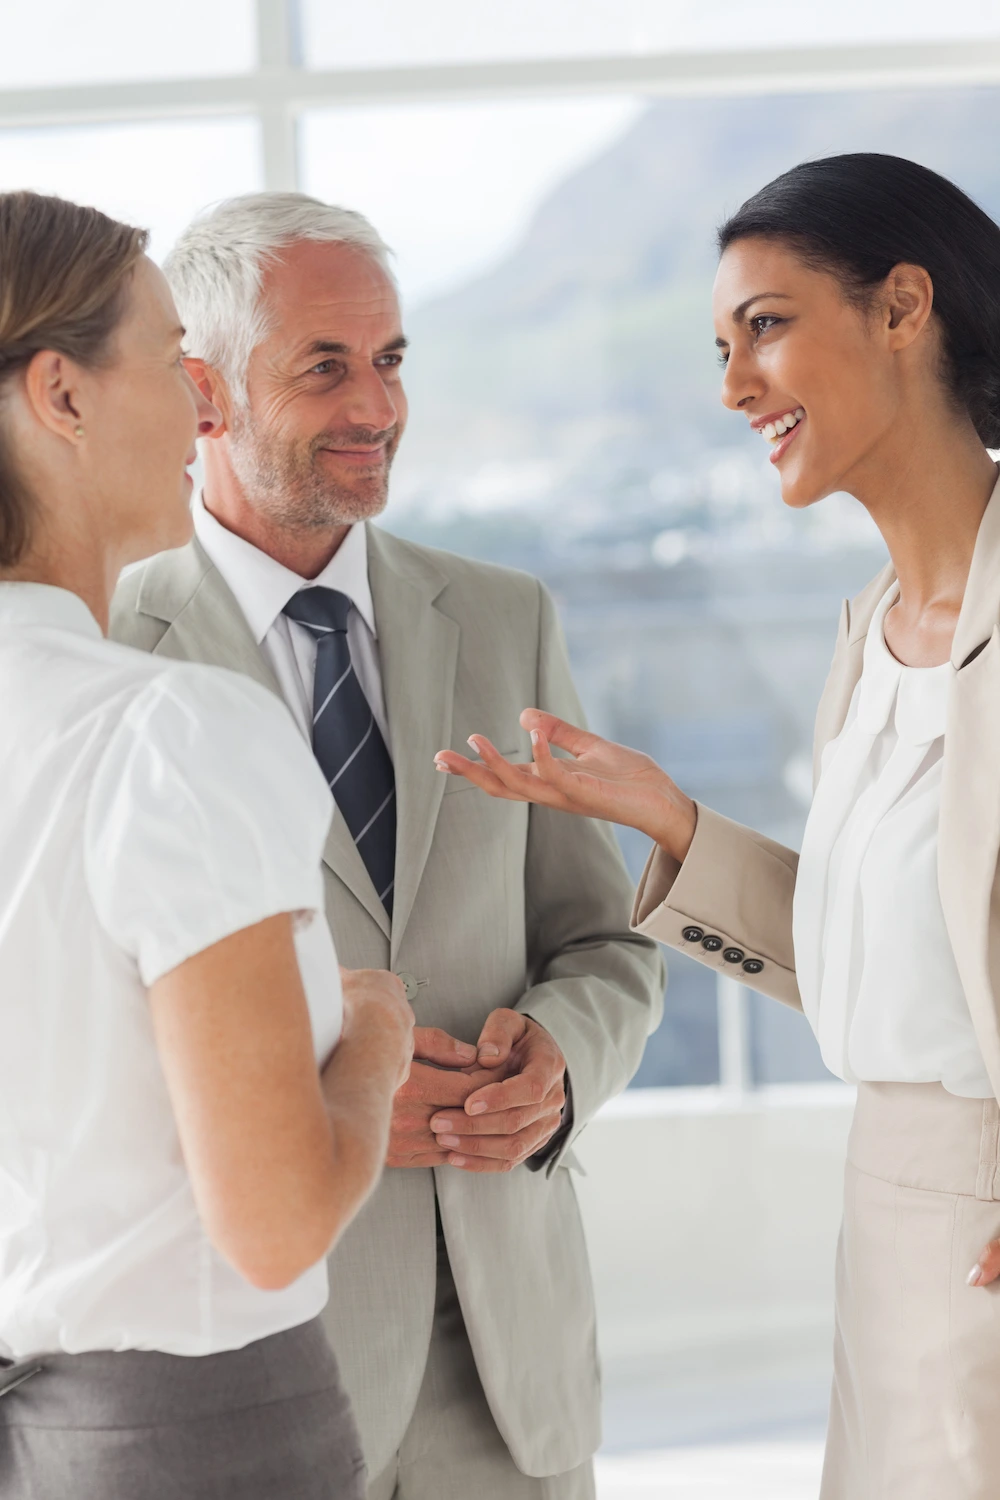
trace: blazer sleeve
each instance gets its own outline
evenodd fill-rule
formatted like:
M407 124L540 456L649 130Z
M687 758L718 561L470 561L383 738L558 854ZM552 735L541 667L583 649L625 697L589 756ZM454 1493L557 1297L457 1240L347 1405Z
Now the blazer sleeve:
M628 928L631 884L611 825L534 806L530 807L525 882L530 987L516 1006L550 1032L565 1056L571 1093L571 1114L544 1162L550 1171L563 1160L577 1134L607 1100L622 1091L638 1068L647 1038L661 1020L665 977L661 955L647 937ZM552 599L540 585L536 705L572 722L583 723L582 709L573 684L563 637Z
M633 929L652 937L754 989L801 1010L801 1004L795 972L792 936L792 905L798 860L795 852L699 804L695 838L682 865L654 847L637 890L632 916Z

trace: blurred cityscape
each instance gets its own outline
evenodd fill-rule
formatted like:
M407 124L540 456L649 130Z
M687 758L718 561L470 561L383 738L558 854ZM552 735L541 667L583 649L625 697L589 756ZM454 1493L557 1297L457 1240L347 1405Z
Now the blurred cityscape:
M387 525L414 539L525 569L543 578L559 601L579 688L594 729L652 753L694 797L797 847L810 794L812 723L830 658L841 601L861 588L885 562L885 550L865 511L849 496L834 496L803 514L784 509L764 443L721 406L710 310L715 228L751 191L799 160L841 151L870 150L908 155L953 178L995 215L1000 211L1000 159L990 145L1000 131L1000 89L664 100L649 105L588 163L570 174L543 202L520 245L487 275L411 311L408 379L413 411ZM673 955L665 1018L635 1081L638 1086L707 1084L720 1079L715 974ZM750 1082L763 1084L828 1078L803 1018L758 996L746 999ZM622 829L623 849L633 876L643 867L645 842Z
M406 533L426 542L521 567L543 578L560 606L574 672L591 728L652 754L693 797L797 848L811 790L811 723L828 667L842 597L855 593L884 563L884 551L860 507L846 497L834 497L812 516L787 516L781 509L772 472L757 473L766 460L737 453L711 468L707 492L660 477L612 500L553 507L544 518L461 516L446 522L410 515ZM649 1044L634 1086L711 1084L720 1080L715 971L672 953L664 1021ZM828 1078L804 1018L764 998L748 995L751 1079L760 1084ZM649 845L635 830L618 830L631 875L639 877Z

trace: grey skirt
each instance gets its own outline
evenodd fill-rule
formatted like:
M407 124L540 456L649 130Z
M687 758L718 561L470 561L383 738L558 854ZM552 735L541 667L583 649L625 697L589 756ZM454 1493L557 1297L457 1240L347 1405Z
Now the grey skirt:
M318 1319L236 1350L197 1358L141 1351L49 1355L0 1370L0 1498L6 1500L252 1500L364 1500L365 1470L358 1434L333 1354Z

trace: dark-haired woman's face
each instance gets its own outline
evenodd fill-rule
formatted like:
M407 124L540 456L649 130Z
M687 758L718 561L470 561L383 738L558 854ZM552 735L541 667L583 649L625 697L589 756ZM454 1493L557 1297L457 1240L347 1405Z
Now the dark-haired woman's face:
M892 354L867 317L847 299L839 282L830 274L810 268L788 247L776 241L748 239L734 242L722 255L715 283L713 305L717 344L726 368L721 399L732 410L744 413L756 433L770 448L770 459L779 472L783 500L790 506L804 507L838 490L851 490L861 467L899 416L900 398Z

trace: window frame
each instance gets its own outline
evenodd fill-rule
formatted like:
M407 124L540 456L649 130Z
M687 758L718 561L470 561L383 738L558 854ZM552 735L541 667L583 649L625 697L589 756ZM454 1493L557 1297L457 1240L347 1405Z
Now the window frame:
M804 47L753 53L751 69L745 51L731 50L338 70L306 68L302 54L299 0L254 0L257 66L248 74L0 89L0 129L189 119L236 115L258 119L261 128L263 181L266 190L297 190L301 182L298 124L305 111L332 107L431 101L544 97L609 92L654 96L847 90L1000 84L1000 38ZM753 1092L749 1053L749 1015L745 988L720 975L718 991L720 1082L696 1090L738 1101ZM787 1086L794 1090L827 1093L831 1084Z

